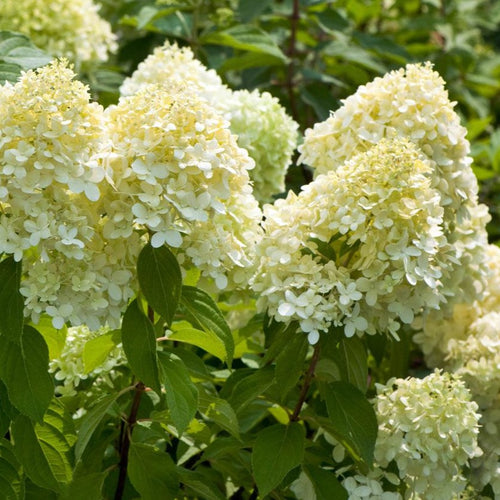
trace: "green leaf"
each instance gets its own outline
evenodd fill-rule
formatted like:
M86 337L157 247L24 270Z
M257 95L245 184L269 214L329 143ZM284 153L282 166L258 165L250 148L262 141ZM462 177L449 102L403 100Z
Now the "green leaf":
M209 419L226 431L237 438L239 438L239 425L236 413L229 403L223 399L206 392L199 394L200 406L200 411Z
M204 291L194 287L184 286L182 287L181 310L185 317L195 326L207 332L213 333L224 343L226 354L227 364L231 365L234 352L234 341L230 329L221 312L212 298Z
M0 334L4 336L8 340L14 342L19 342L23 332L24 312L24 303L22 295L19 291L22 269L22 263L15 261L13 257L9 257L0 262L0 309L2 312L2 321L0 321Z
M182 277L179 265L175 256L165 245L155 248L148 244L142 250L138 258L137 266L137 270L140 287L150 306L159 314L164 318L168 325L171 324L181 296Z
M168 336L169 340L182 342L199 347L204 350L223 361L225 361L227 357L226 349L223 341L214 332L201 330L188 326L187 327L185 322L175 323L172 326L172 331L173 333Z
M112 350L121 342L120 330L114 330L89 340L85 343L82 356L85 373L88 373L92 371L103 364Z
M241 71L250 68L270 66L283 66L283 60L273 55L254 52L247 52L247 53L226 59L220 66L218 69L219 74L229 71Z
M356 387L365 394L367 387L368 377L367 356L366 349L362 341L357 337L351 338L344 338L340 341L338 349L339 356L336 360L341 372L342 378Z
M240 21L244 23L248 23L258 16L267 9L267 7L271 4L272 0L260 0L259 2L255 2L255 0L239 0L237 14Z
M258 397L274 383L274 371L273 367L269 366L258 370L253 373L238 381L234 386L230 396L227 398L229 403L235 410L237 414Z
M284 478L293 468L301 464L304 456L305 436L305 430L303 426L296 421L288 425L276 424L270 427L265 428L258 433L252 453L252 467L256 483L261 497L263 497L272 491Z
M74 476L72 481L67 490L62 496L61 500L81 500L98 499L103 498L102 493L103 484L108 472L97 472L82 475Z
M156 339L153 326L150 320L143 314L138 305L137 300L133 300L129 305L124 315L122 323L122 333L121 335L123 348L130 366L135 375L145 384L160 394L161 390L158 371L158 364Z
M361 462L365 469L372 466L374 450L378 427L375 411L363 393L351 384L341 381L322 385L321 391L326 402L330 421L333 427L328 432L334 431L334 436L347 450L356 461Z
M196 498L207 500L226 500L226 496L212 483L208 480L206 476L197 471L193 471L182 468L178 468L181 483L189 488L197 495Z
M321 467L309 465L303 466L304 471L313 485L316 496L316 500L329 500L333 499L338 500L348 500L348 493L338 481L334 472L323 469Z
M48 372L48 348L42 336L32 327L25 325L23 333L19 343L5 342L0 352L0 377L7 388L9 400L19 411L37 421L41 422L54 393L54 386L52 378Z
M290 337L288 342L276 359L275 377L283 401L288 392L296 385L302 373L302 369L308 350L307 336L301 332L295 332Z
M22 70L27 70L43 66L51 61L54 58L35 46L25 35L8 31L0 31L0 82L5 79L15 84Z
M235 26L223 31L210 33L200 38L200 43L205 44L211 44L229 46L236 49L268 54L280 59L285 63L289 60L276 44L269 34L255 26L242 24Z
M179 487L179 479L175 464L167 453L154 446L146 444L132 442L129 451L128 474L130 481L143 500L157 500L160 498L177 498Z
M118 393L115 393L100 399L96 403L82 419L80 426L75 448L76 459L80 460L98 426L102 421L104 417L118 398L124 393L122 392Z
M59 358L65 345L67 331L67 327L64 325L62 329L57 329L53 326L51 317L47 315L42 315L36 326L36 330L42 335L48 347L49 353L49 359L51 360Z
M35 424L28 418L22 415L18 416L12 424L12 433L15 445L14 449L17 457L29 478L38 486L59 492L71 481L73 468L72 459L72 447L76 438L72 418L60 402L54 400L49 409L42 424Z
M20 465L14 453L13 445L7 440L1 437L0 442L0 490L2 498L6 500L16 500L21 497L21 477Z
M198 406L198 390L191 380L187 368L179 357L173 354L160 351L159 356L161 377L166 393L167 404L173 421L180 436L188 426L195 414Z

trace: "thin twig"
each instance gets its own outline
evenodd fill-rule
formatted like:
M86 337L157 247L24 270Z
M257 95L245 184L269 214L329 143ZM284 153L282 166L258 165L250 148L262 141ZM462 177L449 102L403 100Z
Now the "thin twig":
M137 421L137 415L140 403L141 397L145 389L145 385L140 381L136 384L134 397L128 418L124 426L122 437L122 441L119 448L120 452L119 475L117 486L114 499L117 500L121 500L123 495L127 473L128 460L128 456L130 445L130 441L133 428Z
M319 359L320 350L319 349L319 344L316 344L314 351L307 373L306 373L299 399L290 418L290 421L293 422L298 420L300 412L304 403L311 384L313 379L316 366Z

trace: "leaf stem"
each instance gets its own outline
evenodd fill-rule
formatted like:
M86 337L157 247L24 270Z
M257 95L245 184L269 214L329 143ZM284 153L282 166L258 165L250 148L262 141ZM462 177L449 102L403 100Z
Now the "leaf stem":
M128 459L128 454L130 446L130 441L133 428L137 421L137 415L142 394L145 390L145 386L140 380L135 386L135 393L128 418L124 424L124 429L121 440L120 448L119 476L114 499L117 500L121 500L123 496L127 473Z
M311 384L313 379L316 366L319 359L320 350L318 343L314 348L314 352L308 369L306 373L304 381L298 401L290 418L290 421L293 422L298 420L300 412L304 403Z

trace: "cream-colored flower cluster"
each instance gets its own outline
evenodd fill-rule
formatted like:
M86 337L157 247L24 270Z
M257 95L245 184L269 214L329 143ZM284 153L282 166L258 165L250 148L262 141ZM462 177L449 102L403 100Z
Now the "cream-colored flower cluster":
M254 183L254 196L262 202L271 200L273 195L283 191L285 174L291 162L293 152L296 148L298 124L288 116L284 108L280 105L278 100L266 92L261 93L256 90L249 92L245 90L233 92L222 81L215 71L207 68L195 58L193 53L189 47L180 48L175 44L171 44L167 41L163 46L159 47L141 63L131 77L125 80L120 90L123 96L132 95L150 84L180 84L191 88L197 95L205 100L229 121L231 132L237 135L239 146L246 149L255 161L255 167L249 174Z
M23 260L23 275L21 291L25 299L25 314L37 322L43 311L51 316L56 327L60 329L67 320L73 325L86 324L96 329L107 321L118 327L122 309L134 293L132 289L135 260L128 254L138 251L139 242L136 236L109 243L102 237L103 223L100 195L104 185L104 169L98 165L96 157L104 146L105 121L102 106L90 102L87 87L73 79L75 75L66 62L60 61L22 75L17 84L0 86L0 115L3 123L0 131L0 253L13 254L16 260Z
M253 289L259 293L258 305L279 321L286 322L297 320L312 344L318 340L318 331L327 331L330 325L344 325L347 336L386 331L396 336L401 322L410 324L423 307L437 308L444 299L440 280L442 275L453 263L448 257L449 245L443 234L443 212L438 191L431 187L430 175L432 167L428 159L409 141L398 138L392 140L382 140L376 146L356 156L335 171L319 176L298 195L291 193L286 198L264 207L264 224L265 236L258 248L258 271L252 282Z
M386 477L386 473L377 468L375 468L367 475L356 474L348 477L341 482L348 494L348 500L403 500L402 496L399 492L386 490L383 485L382 480ZM399 478L395 478L399 483ZM393 476L395 474L388 474Z
M99 6L92 0L3 0L1 4L0 29L18 31L29 36L35 44L52 55L59 57L66 57L78 65L82 63L104 61L108 60L108 53L117 50L116 36L112 33L110 24L99 16Z
M477 201L477 181L471 169L470 145L466 139L466 129L460 125L460 120L450 101L442 79L432 68L431 64L411 64L400 70L391 72L359 88L356 93L346 99L341 107L325 121L317 124L306 132L299 161L305 162L321 174L338 168L355 154L367 150L384 138L405 137L414 143L429 159L432 165L432 186L442 194L440 203L444 210L444 233L453 247L453 254L458 263L454 271L441 279L450 297L450 301L463 301L474 300L477 289L481 284L484 271L482 264L487 237L484 226L488 218L484 208L479 207Z
M76 390L81 381L88 379L94 379L99 376L106 377L113 368L125 362L125 356L120 344L111 349L103 363L89 372L85 369L83 356L86 343L91 339L95 339L110 332L109 328L102 328L96 331L91 331L85 326L68 328L66 337L66 341L61 353L57 358L50 361L49 366L49 371L54 374L55 379L62 383L56 386L56 393L63 396L74 396L77 392Z
M463 381L453 375L436 371L424 378L392 379L385 385L377 385L377 395L375 401L375 408L379 425L379 430L375 448L375 460L378 466L385 470L393 460L397 464L399 476L407 485L409 492L419 498L430 500L447 500L459 495L468 484L462 470L468 466L470 460L480 455L481 451L477 444L479 413L477 404L471 400L471 396Z
M123 97L117 105L106 108L110 146L101 156L112 190L105 198L107 219L104 230L105 238L129 237L134 227L141 227L151 233L151 244L156 247L166 244L176 249L182 267L196 266L204 275L213 279L219 289L246 284L252 259L253 248L260 235L261 212L253 195L248 174L254 163L245 150L238 147L235 136L229 131L227 122L207 103L188 88L164 85L151 85L131 96Z

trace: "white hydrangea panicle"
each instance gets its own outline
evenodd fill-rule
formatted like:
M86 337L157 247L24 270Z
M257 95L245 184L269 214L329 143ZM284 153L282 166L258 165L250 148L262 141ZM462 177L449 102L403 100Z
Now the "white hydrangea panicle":
M52 55L58 57L66 57L76 64L99 62L107 60L109 52L115 52L117 48L116 36L112 32L110 24L99 15L99 5L92 0L2 0L2 14L0 18L0 29L18 31L29 36L35 44Z
M238 145L248 150L249 154L255 161L255 167L250 173L254 188L254 195L261 202L271 201L273 196L285 190L285 177L287 170L291 163L293 153L297 145L298 125L286 112L277 99L267 92L239 90L233 93L233 98L229 103L228 109L231 131L238 136Z
M398 138L394 140L383 140L371 149L354 157L337 170L319 176L298 195L291 193L285 198L264 207L264 238L258 246L258 270L252 282L253 289L259 293L258 306L280 322L298 321L312 344L318 340L320 331L327 331L330 325L344 326L346 336L387 332L396 336L401 323L410 324L423 307L437 308L444 299L440 280L443 272L453 264L448 255L449 245L443 234L443 212L438 191L431 187L430 174L432 168L428 159L409 141Z
M131 96L123 97L117 105L107 108L110 143L109 149L100 157L112 190L105 199L107 218L103 234L108 238L127 237L135 227L150 232L152 245L156 247L166 244L174 249L184 269L194 265L201 271L203 276L212 278L219 289L243 285L248 280L254 245L259 238L261 213L256 200L252 195L248 172L254 165L246 150L238 147L235 137L229 130L227 121L188 88L164 85L151 85Z
M54 374L55 379L62 383L56 386L56 394L63 396L73 396L77 394L77 388L81 381L88 379L94 379L99 376L108 376L110 371L121 364L125 363L126 359L122 349L121 344L119 344L110 351L103 363L89 372L87 372L84 365L83 356L85 345L88 341L109 333L111 331L108 327L93 331L84 326L68 328L65 344L60 355L55 359L51 360L49 364L49 371Z
M488 270L486 285L481 289L477 299L468 303L456 304L451 313L438 310L429 310L412 325L418 332L412 338L423 351L427 365L431 367L444 367L448 365L446 359L450 358L450 342L465 342L470 334L470 327L477 320L488 313L500 310L500 248L493 244L485 246L485 264Z
M374 402L379 426L375 450L375 460L377 465L385 470L393 460L397 464L400 478L407 484L409 492L419 498L430 500L446 500L459 496L467 484L463 469L468 466L470 460L482 454L477 442L479 428L478 421L480 417L477 404L471 400L471 396L464 383L457 376L437 371L422 379L410 378L389 380L386 385L377 385L377 395Z
M25 72L15 85L7 84L0 88L0 115L2 122L0 136L0 252L13 254L18 261L24 252L36 245L42 257L47 259L46 241L71 258L82 259L85 242L92 237L92 228L95 215L91 206L100 196L99 184L104 177L104 170L93 161L93 156L100 150L103 140L104 123L102 106L89 102L89 91L83 84L73 79L75 75L65 61L56 61L38 70Z
M366 475L363 475L358 473L351 476L346 477L341 483L348 493L348 500L403 500L403 496L397 491L388 490L384 487L383 480L389 476L390 482L398 484L399 480L394 474L383 471L376 467Z
M470 145L466 138L466 129L461 126L459 115L453 110L455 103L450 102L442 79L429 63L423 64L408 64L406 68L391 72L359 88L356 93L344 100L343 105L326 120L306 131L299 161L309 164L319 174L338 169L345 161L361 151L366 151L383 138L405 137L414 143L429 159L433 168L431 173L432 187L439 191L444 212L444 233L452 246L457 265L452 273L442 277L442 283L447 290L448 304L474 300L474 289L484 281L483 250L488 241L485 225L489 218L486 207L478 204L478 184L471 167Z
M261 202L271 201L273 195L283 192L285 188L284 180L286 172L292 160L293 153L297 145L298 125L286 112L277 99L267 92L239 90L234 92L225 85L215 71L207 68L197 60L189 47L179 48L176 44L172 44L167 41L163 46L159 47L141 63L131 77L125 79L120 89L121 95L126 96L132 95L152 84L178 84L188 86L201 98L205 100L229 121L231 132L237 135L238 145L248 150L250 156L255 162L255 168L249 173L254 185L254 196Z
M367 150L383 138L405 137L415 143L433 163L433 184L443 195L443 204L451 211L459 211L466 200L476 200L478 187L471 169L470 145L466 139L466 130L460 123L460 118L454 110L455 103L450 102L443 80L432 68L431 63L421 64L408 64L406 68L393 71L362 86L354 94L343 101L343 105L326 120L306 131L304 142L300 149L301 155L299 160L308 164L319 174L336 169L358 152Z

